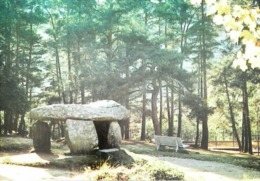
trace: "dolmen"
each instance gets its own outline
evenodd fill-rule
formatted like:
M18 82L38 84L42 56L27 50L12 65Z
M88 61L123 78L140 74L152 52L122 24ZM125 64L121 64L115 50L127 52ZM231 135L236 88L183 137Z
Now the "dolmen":
M104 101L99 101L88 104L57 104L40 107L30 110L30 118L37 121L32 125L32 132L33 142L34 148L36 152L47 152L50 148L50 127L48 130L48 125L45 121L55 120L58 121L66 121L65 135L65 139L69 147L71 153L75 154L91 152L98 147L100 149L108 149L119 148L122 139L121 130L118 122L129 119L130 115L128 110L117 102L110 100L102 100Z

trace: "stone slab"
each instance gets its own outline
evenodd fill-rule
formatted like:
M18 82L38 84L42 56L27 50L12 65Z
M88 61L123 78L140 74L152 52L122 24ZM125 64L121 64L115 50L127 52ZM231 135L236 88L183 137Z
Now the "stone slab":
M30 118L36 120L64 120L71 119L75 120L96 121L119 121L128 119L130 115L128 110L117 102L110 100L102 100L104 101L99 101L88 104L59 104L49 105L37 108L32 109L30 112Z

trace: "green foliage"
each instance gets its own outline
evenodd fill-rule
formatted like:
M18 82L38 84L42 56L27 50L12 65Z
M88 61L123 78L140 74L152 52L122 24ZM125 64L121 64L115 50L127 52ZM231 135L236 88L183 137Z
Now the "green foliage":
M16 114L22 116L33 107L53 102L68 103L85 103L103 99L112 99L121 103L131 110L138 110L140 116L141 96L145 91L147 95L147 110L151 106L150 93L161 81L164 92L164 87L170 87L172 94L178 93L178 88L181 84L187 90L195 90L203 88L202 83L207 77L202 70L223 61L222 57L216 49L219 45L216 36L217 27L212 24L212 17L202 17L200 7L192 7L188 1L181 0L149 1L126 0L98 2L94 0L83 1L73 0L19 1L0 0L0 109L2 116L7 109L12 114L8 122L12 123ZM216 119L223 112L225 119L222 125L226 123L229 118L227 111L227 101L223 95L223 80L221 76L223 71L219 70L216 76L220 79L215 82L209 82L209 87L216 90L214 94L216 101L211 96L207 100L209 105L200 97L189 94L176 94L173 103L173 107L177 108L176 101L179 97L184 97L183 102L190 111L189 118L203 118L213 110L210 106L216 106L216 114L209 119ZM251 61L252 65L246 76L240 71L227 67L228 86L231 90L232 103L235 107L237 124L240 118L241 110L237 99L240 94L241 81L245 79L251 82L249 86L250 105L253 111L250 116L253 124L252 128L255 133L258 118L256 112L259 100L258 96L259 71ZM228 7L221 5L222 9L213 9L215 14L224 19L229 12ZM236 10L247 27L252 18L248 20L241 12L245 11L255 15L249 8ZM241 38L245 40L257 40L247 31L241 31ZM239 23L230 21L226 27L234 28ZM152 137L154 127L149 125L148 137ZM246 56L250 53L250 49L245 49ZM258 26L255 22L251 22L253 28ZM210 61L216 54L218 60ZM163 101L163 115L166 109ZM228 129L228 125L224 125L222 129ZM201 90L197 93L203 97ZM229 49L224 48L226 52L230 53ZM209 61L203 62L203 57ZM167 121L164 114L163 121ZM221 20L214 18L215 22ZM166 125L163 130L168 130ZM209 73L216 69L210 69ZM51 99L56 98L57 102ZM140 117L134 120L139 121Z
M214 109L210 107L208 107L204 100L200 97L196 95L187 93L184 97L183 100L184 105L189 106L191 110L190 115L189 113L190 118L194 118L197 117L202 120L204 120L206 115L211 114L212 114Z
M18 1L20 2L0 0L1 8L2 9L0 15L1 28L0 35L1 39L0 44L0 105L0 111L4 111L4 132L12 133L12 131L17 131L19 125L19 132L25 129L23 118L26 113L30 108L33 101L32 94L34 87L40 86L42 78L41 69L41 57L44 52L41 45L39 44L41 39L37 33L37 26L45 22L45 18L42 9L38 3L38 1ZM17 124L17 121L12 120L19 116L23 117ZM2 134L2 130L0 130L0 134Z

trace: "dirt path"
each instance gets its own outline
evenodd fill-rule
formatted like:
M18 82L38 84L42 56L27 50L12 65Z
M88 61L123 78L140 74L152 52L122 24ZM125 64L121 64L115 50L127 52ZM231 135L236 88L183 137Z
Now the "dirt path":
M39 163L43 164L47 164L51 161L61 159L68 156L56 155L46 155L24 152L26 153L18 153L0 152L0 181L17 180L25 180L29 181L40 180L89 180L90 176L86 173L73 172L68 170L53 168L27 167L29 166L17 166L23 163L31 164L35 164ZM228 164L190 159L183 159L172 157L157 157L149 155L146 155L131 153L142 159L157 159L162 161L167 164L184 172L185 176L185 180L189 181L218 180L224 181L245 180L260 180L260 172L237 166ZM15 140L20 144L26 141L16 140L17 139L10 141L7 142L14 143ZM13 165L3 164L8 162L17 163L18 165ZM141 145L133 145L136 146L143 146Z
M216 180L226 181L245 180L260 180L260 172L228 164L190 159L183 159L171 157L152 157L148 155L138 155L144 159L157 159L162 161L169 165L182 171L185 175L185 180L190 181ZM53 168L42 168L23 166L12 165L4 164L0 164L0 180L12 180L16 181L21 180L25 180L29 181L34 180L87 180L88 176L86 174L59 169ZM28 159L28 154L25 154L25 160ZM39 161L38 158L35 157L35 161ZM19 157L20 159L24 156L20 155ZM13 158L17 159L17 156L13 156ZM31 162L33 157L30 157Z
M55 180L61 181L68 180L86 180L86 175L75 172L73 172L65 170L49 168L40 168L34 167L20 166L14 165L0 164L0 180L7 181L17 181L24 180L28 181L49 180Z
M207 180L214 181L220 181L218 180L225 181L249 180L260 180L260 172L240 167L234 165L214 162L196 160L192 159L183 159L171 157L158 157L157 159L161 160L185 173L185 180L190 181L190 180L195 181L204 181L202 180L209 181Z
M158 159L185 173L185 180L190 181L204 181L202 180L208 181L208 180L212 181L216 180L217 181L221 180L222 181L251 180L260 180L260 174L259 172L244 168L228 164L218 163L214 162L202 161L190 159L184 159L169 157L160 157L154 158L152 159ZM13 180L11 181L25 180L29 181L34 180L80 180L88 180L86 175L83 173L73 172L65 170L60 169L46 168L39 168L23 166L12 165L0 164L0 180L4 180L6 181Z

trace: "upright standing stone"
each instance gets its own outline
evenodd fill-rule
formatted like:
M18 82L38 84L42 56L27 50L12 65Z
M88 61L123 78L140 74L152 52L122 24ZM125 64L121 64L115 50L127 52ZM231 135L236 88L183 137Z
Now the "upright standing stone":
M121 143L122 139L121 130L119 123L116 121L114 121L110 123L108 131L107 139L109 147L114 148L118 148L120 143Z
M66 127L65 138L68 145L70 149L71 153L83 153L91 151L97 146L101 149L118 148L122 139L121 130L118 122L129 119L130 115L129 111L124 107L118 103L114 101L110 100L103 100L84 105L80 104L58 104L50 105L33 109L30 112L30 118L36 120L40 120L45 121L49 120L56 121L66 121Z
M98 138L94 123L92 122L94 121L88 121L76 120L68 119L66 122L65 138L68 145L70 149L71 153L75 154L78 153L84 153L92 151L94 148L98 146Z
M49 125L46 122L38 121L37 122L33 124L32 129L33 147L34 145L35 152L50 152L51 145L50 140L50 138L51 134Z

